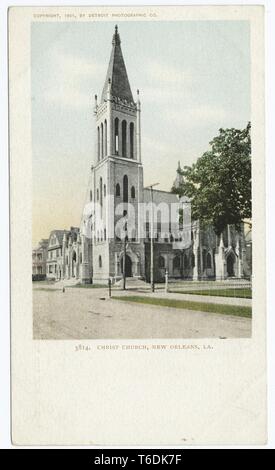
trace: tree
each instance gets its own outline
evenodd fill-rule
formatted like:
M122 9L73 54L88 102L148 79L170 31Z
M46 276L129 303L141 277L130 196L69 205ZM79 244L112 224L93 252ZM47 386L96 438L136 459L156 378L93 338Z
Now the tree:
M211 149L203 154L192 166L185 166L181 173L183 176L183 183L177 188L173 187L171 191L181 196L185 195L190 198L192 203L192 219L201 221L202 225L213 225L215 232L219 235L228 224L235 225L237 229L240 229L240 224L246 219L251 218L251 142L250 133L251 125L249 122L245 129L241 130L232 128L219 130L219 135L210 142Z

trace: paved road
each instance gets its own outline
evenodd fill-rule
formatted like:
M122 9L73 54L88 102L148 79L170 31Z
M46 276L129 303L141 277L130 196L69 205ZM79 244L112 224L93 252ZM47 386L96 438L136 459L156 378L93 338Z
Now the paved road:
M251 320L246 318L201 312L183 310L172 308L131 303L107 298L107 289L67 288L64 294L61 290L54 290L54 285L52 289L33 289L33 317L34 339L135 339L158 338L238 338L251 336ZM180 298L185 297L180 294Z

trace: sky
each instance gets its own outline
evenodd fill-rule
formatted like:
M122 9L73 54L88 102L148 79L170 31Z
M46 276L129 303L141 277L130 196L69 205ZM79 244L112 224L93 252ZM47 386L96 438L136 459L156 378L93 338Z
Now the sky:
M144 185L159 182L158 189L170 190L176 175L178 160L182 166L193 164L209 147L209 143L222 127L244 128L250 119L250 48L249 23L242 21L224 21L130 22L118 22L122 50L133 95L136 100L136 90L140 89L141 113L142 160L144 168ZM100 97L104 83L111 51L111 42L116 22L33 23L31 34L32 153L33 169L33 246L42 238L48 238L51 230L79 226L82 212L87 196L90 167L95 161L95 123L93 113L95 93Z

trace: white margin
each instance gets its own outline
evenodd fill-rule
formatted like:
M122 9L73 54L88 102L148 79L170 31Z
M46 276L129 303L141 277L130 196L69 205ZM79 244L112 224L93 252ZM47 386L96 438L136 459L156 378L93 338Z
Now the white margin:
M275 77L274 68L275 46L275 0L223 0L212 0L166 1L161 0L146 2L140 0L126 1L101 0L99 4L108 6L117 5L185 5L260 5L265 5L266 21L266 181L267 215L266 245L267 261L267 330L268 372L268 406L269 410L268 437L268 444L264 446L238 446L237 448L259 449L275 448L275 343L274 339L275 323L275 314L274 310L275 302L275 277L274 273L275 265L275 249L273 252L273 244L275 229L274 205L275 185L275 155L274 132L274 120L275 98L274 89ZM0 143L1 147L0 158L0 209L1 219L0 242L1 249L0 278L1 319L0 328L0 378L1 382L0 397L0 448L12 449L10 437L10 352L9 271L9 205L8 156L8 97L7 93L8 81L7 46L7 8L14 5L6 0L2 0L0 6L0 55L2 59L0 85ZM28 2L17 0L15 6L58 6L62 5L71 6L76 6L76 2L71 0L62 3L58 0L46 1L29 0ZM99 1L89 0L81 0L81 6L89 6L98 5ZM204 446L204 448L215 449L215 446ZM88 448L79 445L77 448ZM223 446L224 449L233 447ZM183 446L187 450L190 446ZM168 446L163 448L172 448Z

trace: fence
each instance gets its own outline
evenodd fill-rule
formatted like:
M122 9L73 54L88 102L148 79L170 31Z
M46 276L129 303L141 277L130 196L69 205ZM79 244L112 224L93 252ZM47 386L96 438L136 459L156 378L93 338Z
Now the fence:
M170 277L166 271L165 278L165 282L159 283L154 283L154 292L156 293L179 294L198 295L202 296L225 297L231 297L248 299L252 299L252 280L244 278L215 279L201 279L197 280L187 279L177 279ZM70 280L63 280L63 290L67 287L98 288L108 289L108 296L111 297L113 291L120 291L124 290L123 278L118 279L110 277L97 279L93 278L92 283L86 284L81 284L80 281L70 284ZM125 291L134 291L137 293L149 293L151 290L151 284L136 278L132 277L126 279ZM48 281L49 284L53 282Z
M245 298L252 298L252 280L247 278L232 278L224 279L220 278L212 279L201 279L197 280L185 279L174 279L170 278L166 279L165 288L166 292L175 293L211 296Z

